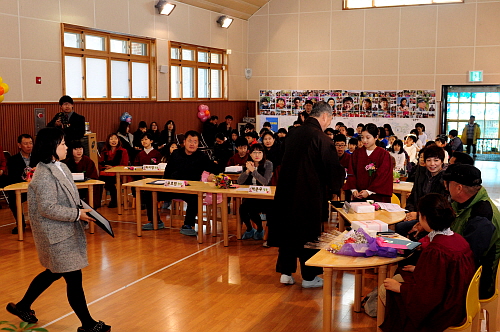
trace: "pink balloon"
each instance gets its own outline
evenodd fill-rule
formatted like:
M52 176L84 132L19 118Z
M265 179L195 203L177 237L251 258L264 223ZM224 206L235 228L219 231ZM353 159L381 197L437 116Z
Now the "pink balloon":
M201 113L203 110L203 112L210 109L209 108L207 105L201 104L203 105L199 105L198 109Z
M205 117L205 113L200 111L200 112L197 113L197 117L201 120Z
M132 119L131 117L127 117L126 120L126 122L131 123Z

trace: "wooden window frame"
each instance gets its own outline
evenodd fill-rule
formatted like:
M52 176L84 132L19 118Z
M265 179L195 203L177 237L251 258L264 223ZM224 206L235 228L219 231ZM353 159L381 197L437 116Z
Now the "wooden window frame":
M82 92L83 98L72 98L76 100L103 101L124 101L128 100L141 101L152 101L156 100L157 93L156 52L156 39L112 32L73 25L61 23L62 69L63 94L66 94L65 61L66 56L83 57L82 74ZM87 98L86 87L86 57L101 58L106 59L107 65L107 98ZM111 60L123 61L127 61L129 70L129 98L112 98L111 89ZM132 62L145 63L149 64L149 98L132 98ZM85 35L101 36L105 38L105 51L90 50L85 49ZM64 47L64 35L66 32L80 35L81 48ZM110 52L110 39L115 39L127 41L127 54ZM146 44L146 55L133 55L131 46L132 42Z
M356 10L361 9L382 8L388 8L399 7L416 6L437 5L444 4L442 5L451 4L464 3L464 0L450 0L446 2L440 1L436 1L432 0L432 3L414 4L403 4L405 3L398 4L391 6L376 6L375 4L375 0L370 1L372 2L371 6L363 7L349 7L348 4L348 0L343 0L343 10ZM399 1L403 2L403 0Z
M227 100L228 87L226 86L228 71L228 58L226 55L226 50L207 47L195 45L172 41L170 41L169 50L169 96L171 101L197 101L220 100ZM209 95L211 94L210 69L214 69L221 70L221 98L198 98L198 69L200 68L208 69L209 77ZM182 67L184 66L194 68L194 98L183 98L182 83ZM179 73L181 81L179 85L179 98L172 97L172 80L170 68L173 66L177 66L181 67L180 74ZM182 59L182 49L189 49L194 51L194 61L186 60ZM198 62L198 52L208 52L208 62ZM211 63L211 53L221 54L221 64ZM179 55L180 59L172 59L172 48L179 48Z

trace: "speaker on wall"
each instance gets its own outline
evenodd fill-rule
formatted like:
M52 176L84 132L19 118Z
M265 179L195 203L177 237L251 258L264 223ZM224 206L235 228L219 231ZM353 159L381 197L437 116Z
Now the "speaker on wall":
M252 69L250 68L245 68L245 75L246 79L250 79L252 76Z
M160 73L168 73L168 66L166 65L161 65L160 68Z

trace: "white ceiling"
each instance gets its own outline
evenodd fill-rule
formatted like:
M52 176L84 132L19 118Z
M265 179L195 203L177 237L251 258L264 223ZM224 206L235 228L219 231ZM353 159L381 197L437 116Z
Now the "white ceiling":
M247 20L257 11L270 0L176 0L176 1L223 14L233 17L242 19Z

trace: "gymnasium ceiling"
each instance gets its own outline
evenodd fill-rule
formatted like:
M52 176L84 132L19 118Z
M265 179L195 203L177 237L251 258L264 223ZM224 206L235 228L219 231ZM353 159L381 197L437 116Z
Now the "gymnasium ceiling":
M209 10L223 14L233 17L242 19L247 20L257 11L270 0L177 0L177 1L197 7Z

